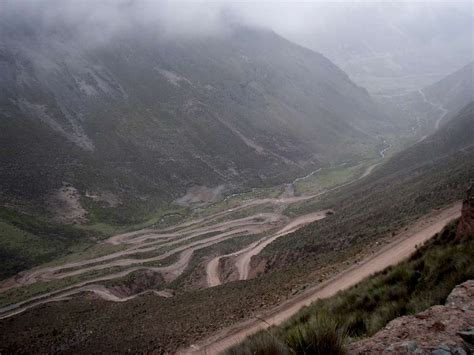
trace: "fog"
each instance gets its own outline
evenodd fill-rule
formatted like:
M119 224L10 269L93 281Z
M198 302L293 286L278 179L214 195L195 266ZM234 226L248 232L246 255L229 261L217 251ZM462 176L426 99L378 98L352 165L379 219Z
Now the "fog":
M168 33L192 36L218 34L226 28L228 24L237 22L246 25L270 28L283 35L315 33L334 27L342 29L359 28L362 33L372 25L384 21L388 26L405 27L411 34L421 37L452 35L466 30L466 24L472 26L473 11L471 2L441 2L419 1L415 2L369 1L299 1L293 2L271 1L233 1L229 0L211 1L145 1L123 0L82 1L64 0L31 0L25 1L7 0L0 3L0 17L3 21L14 18L40 21L45 26L67 23L75 26L80 30L91 28L107 32L125 30L138 23L153 26ZM352 37L354 33L346 33Z
M472 60L473 56L473 2L456 2L406 1L400 2L378 1L363 2L359 1L311 1L297 2L263 1L254 2L246 1L154 1L112 0L92 1L36 0L24 1L8 0L0 3L0 31L9 28L15 32L19 23L29 25L33 32L60 30L67 25L77 39L91 46L102 45L120 33L136 33L145 28L163 37L191 39L206 36L224 36L236 25L268 28L297 43L322 53L342 68L357 82L377 93L381 84L377 78L413 76L406 85L411 89L414 83L429 84Z

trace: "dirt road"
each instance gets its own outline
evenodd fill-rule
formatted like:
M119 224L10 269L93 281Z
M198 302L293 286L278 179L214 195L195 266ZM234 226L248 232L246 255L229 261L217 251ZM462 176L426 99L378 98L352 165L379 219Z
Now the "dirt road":
M361 179L367 176L372 173L372 172L377 166L381 164L380 162L378 163L376 163L369 166L360 177L360 179Z
M210 288L221 284L219 276L219 261L224 258L236 257L235 262L234 262L239 275L239 280L246 280L249 275L251 258L257 255L267 246L278 238L293 232L307 224L325 218L329 210L328 210L308 214L298 217L293 220L268 238L264 238L256 242L252 243L246 247L236 252L216 257L209 261L206 267L207 283Z
M435 129L438 130L441 122L444 118L447 115L448 111L441 103L437 103L433 102L428 99L427 98L424 92L420 89L419 91L418 89L419 94L421 95L424 102L436 109L442 112L440 116L435 123Z
M155 256L146 258L129 258L130 254L150 251L149 247L137 251L137 246L150 246L149 240L163 235L154 231L150 234L135 233L126 235L125 239L117 238L113 241L133 245L128 249L112 254L113 258L107 256L31 271L16 279L16 285L8 285L11 289L15 286L68 278L92 272L116 268L128 268L120 271L111 271L108 275L91 278L51 292L46 293L0 308L0 318L6 318L42 304L63 299L82 292L93 292L98 296L110 301L118 301L118 298L101 289L91 285L123 277L133 272L141 270L147 270L161 273L166 282L171 282L181 275L189 264L194 252L226 240L244 235L263 235L261 239L241 249L236 253L252 252L248 260L249 264L251 256L258 254L268 242L264 243L263 247L258 248L258 244L264 241L271 241L282 235L297 229L304 224L324 217L326 212L317 212L291 220L279 213L258 213L248 217L240 218L203 227L199 223L195 228L182 233L178 232L172 233L172 240L158 245L158 248L177 245L170 249L164 249ZM208 285L215 285L220 284L218 273L218 259L214 264L208 265ZM146 266L147 263L160 261L179 253L178 260L166 266ZM282 224L286 226L276 234L269 232ZM218 234L208 236L211 231ZM198 240L193 239L199 236Z
M282 236L289 234L295 231L305 225L318 220L322 219L326 217L329 210L325 211L320 211L304 215L297 218L292 221L280 230L274 235L270 238L266 239L258 244L254 247L238 256L235 264L239 273L239 280L246 280L249 274L251 258L257 255L267 246L274 241Z
M192 345L187 349L180 350L179 354L216 354L240 342L248 336L266 328L271 325L278 325L288 319L303 307L308 305L318 299L330 297L339 291L349 288L374 273L382 270L391 265L397 264L412 254L415 250L417 245L421 245L439 231L452 220L459 217L461 213L461 203L459 202L451 207L439 211L435 211L409 226L406 230L394 237L394 241L360 263L349 268L332 279L311 288L293 299L289 300L256 319L252 319L224 330L201 343Z
M59 300L84 291L94 292L98 296L111 301L116 299L105 291L91 285L124 277L133 272L146 270L161 273L166 282L171 282L181 275L189 264L194 252L243 235L255 235L256 241L228 255L217 256L206 265L207 285L214 286L221 284L219 277L219 260L225 257L234 257L240 280L248 279L251 259L277 238L290 233L307 224L325 217L327 211L321 211L291 219L284 215L283 210L293 203L304 201L348 185L369 174L373 168L369 167L366 174L346 183L312 195L294 196L293 190L288 188L277 198L258 198L239 202L230 208L212 214L159 230L146 229L114 236L105 241L104 244L121 245L122 249L112 251L108 254L81 260L71 261L58 265L41 267L18 274L0 284L0 292L7 292L14 288L58 280L69 280L62 283L68 285L61 288L61 284L53 284L44 294L34 293L29 298L17 297L9 304L5 304L0 310L0 318L4 318L50 301ZM265 207L266 212L257 212L253 209L257 206ZM168 266L166 259L176 255L177 261L172 261ZM302 179L310 176L320 170L316 170Z

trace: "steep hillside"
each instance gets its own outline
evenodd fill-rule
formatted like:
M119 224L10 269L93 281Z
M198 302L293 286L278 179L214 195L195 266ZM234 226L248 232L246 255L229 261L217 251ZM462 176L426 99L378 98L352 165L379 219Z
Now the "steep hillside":
M380 96L376 99L392 118L401 125L405 124L411 131L414 138L422 139L435 130L439 128L453 117L464 107L474 100L474 62L471 62L460 69L437 82L431 85L421 89L404 95L386 96Z
M472 150L474 143L474 121L473 117L474 101L469 101L469 103L465 106L450 120L441 128L420 142L408 148L401 153L394 157L384 165L383 169L380 169L379 174L385 174L399 172L404 169L408 169L429 163L433 163L458 152L466 152Z
M94 210L100 215L136 204L164 205L190 192L185 200L211 200L226 190L282 182L329 162L358 159L375 154L374 147L377 141L373 136L387 127L366 91L353 84L343 72L321 55L293 44L268 31L231 26L226 34L188 39L184 36L170 39L145 26L138 26L133 31L116 33L111 40L95 42L76 34L76 30L61 24L47 25L34 19L27 23L14 18L2 22L0 97L0 129L3 148L0 173L2 201L61 201L61 189L72 189L76 199L90 214L77 222L94 219ZM124 212L115 218L130 222L134 219Z
M438 82L427 87L423 91L429 100L440 103L449 112L454 113L474 99L474 62L471 62Z
M407 260L393 267L388 268L364 280L353 287L330 298L317 301L301 311L284 324L271 330L270 337L268 332L261 332L249 338L240 345L229 350L227 354L253 354L258 353L295 354L317 353L344 354L419 353L428 354L447 346L454 349L464 349L463 339L456 333L472 325L472 301L474 269L470 261L474 256L474 235L470 234L461 235L456 233L457 220L450 225L420 248ZM372 335L390 322L386 327L371 338L354 341L361 338ZM416 315L393 319L404 315L422 312ZM446 306L432 306L446 303ZM452 292L453 288L463 282Z
M363 248L364 244L376 242L377 238L392 234L402 226L435 208L451 203L461 198L466 186L474 175L474 104L470 103L454 118L433 135L396 155L366 178L316 200L291 208L288 213L317 210L332 207L337 213L322 221L307 226L293 234L280 238L265 249L260 258L267 263L267 269L284 268L298 260L306 259L311 263L317 262L321 256L340 252L349 246Z

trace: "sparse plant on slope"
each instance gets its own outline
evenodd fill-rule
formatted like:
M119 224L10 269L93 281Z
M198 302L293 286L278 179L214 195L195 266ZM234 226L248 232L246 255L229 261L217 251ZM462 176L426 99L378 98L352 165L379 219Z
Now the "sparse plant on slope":
M250 337L245 343L240 346L231 349L226 353L229 355L284 355L293 354L288 346L283 342L276 337L269 333L264 332L254 337Z
M286 332L286 342L292 351L297 354L311 354L320 355L329 354L340 355L345 354L344 342L346 337L346 330L341 326L339 322L325 313L321 312L313 316L305 323L292 326Z
M342 355L346 354L344 346L347 333L344 327L332 317L325 312L321 312L309 317L306 322L295 324L281 330L265 331L251 337L245 342L240 345L230 349L227 354L231 355L262 354L306 354L323 355L327 354L338 355Z
M458 222L454 222L415 252L409 260L387 269L365 280L348 290L328 299L318 301L304 309L280 327L271 329L268 333L260 333L229 351L229 354L244 354L251 342L251 349L258 350L261 355L266 350L256 347L266 345L259 337L265 336L267 340L270 335L285 343L292 352L298 354L344 354L343 340L373 335L391 320L402 315L417 313L436 304L443 304L451 291L455 286L474 277L474 266L472 262L474 255L474 236L456 237L456 228Z

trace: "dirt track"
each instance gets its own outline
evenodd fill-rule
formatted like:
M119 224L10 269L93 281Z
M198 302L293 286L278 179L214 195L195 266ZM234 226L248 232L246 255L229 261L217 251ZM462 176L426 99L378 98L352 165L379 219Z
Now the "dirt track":
M369 174L375 165L373 165L360 177L341 185L329 189L314 195L294 196L292 188L286 188L279 198L259 198L243 201L229 209L217 212L213 214L159 230L146 229L110 237L104 244L122 245L124 249L102 256L61 264L63 265L42 267L18 274L0 285L0 292L5 292L14 288L26 286L34 283L49 282L57 280L70 280L65 287L40 294L0 308L0 318L5 318L44 303L62 299L81 292L89 291L107 300L118 301L116 297L104 291L105 288L97 289L99 283L122 278L133 272L147 270L161 274L166 283L172 282L181 275L188 266L195 251L210 247L226 240L246 235L256 236L254 241L229 254L215 257L206 266L207 286L215 286L221 284L219 277L219 260L231 256L240 280L245 280L249 276L251 259L277 238L290 233L307 224L325 217L327 211L320 211L290 219L282 213L292 203L304 201L348 185ZM251 209L257 206L271 206L272 212L256 213Z
M441 103L435 103L427 99L427 98L424 92L423 92L422 89L418 90L419 93L422 97L423 101L439 111L441 111L441 114L435 123L435 130L438 130L441 122L444 118L447 115L448 111Z
M255 235L258 240L242 248L234 254L247 253L243 264L247 271L241 279L247 278L250 258L258 253L273 240L282 235L290 232L305 224L324 217L324 213L314 213L291 220L281 212L291 203L305 200L313 196L287 197L256 199L244 202L234 208L219 212L207 217L191 221L172 227L160 230L152 230L148 229L119 235L110 238L104 243L125 246L124 250L102 256L74 262L70 262L57 266L43 267L20 274L2 284L0 288L1 293L14 288L37 283L71 278L99 271L104 276L91 276L84 280L50 292L46 292L22 301L0 308L0 318L5 318L41 304L64 299L82 292L91 292L109 301L123 301L123 299L111 293L97 283L121 278L133 272L146 270L161 273L166 283L171 282L181 275L189 264L194 252L221 242L244 235ZM248 208L269 203L276 212L264 213L255 213L245 217L231 218L236 211L243 211ZM208 285L216 285L221 283L218 276L219 260L215 260L208 272ZM149 266L148 264L164 261L177 254L177 260L166 266ZM140 258L140 254L150 253L154 255L147 254ZM273 232L279 227L279 232Z
M249 249L249 250L239 254L236 261L236 265L239 273L239 280L246 280L248 277L250 269L250 262L252 257L257 255L268 245L274 241L282 236L289 234L295 231L305 225L318 220L322 219L326 217L328 211L319 211L317 212L308 214L297 218L292 221L285 226L275 234L271 237L259 243L254 247Z
M349 268L332 279L311 288L302 294L280 305L269 312L258 317L226 329L198 344L193 345L187 349L181 350L179 354L216 354L242 341L248 336L266 328L271 325L278 325L288 319L303 307L308 305L318 299L330 297L339 291L349 288L372 274L392 265L396 264L405 259L415 251L416 247L429 239L453 219L458 218L461 212L461 203L457 203L453 206L430 214L408 227L408 229L394 237L394 241L375 254L369 257L362 262Z

